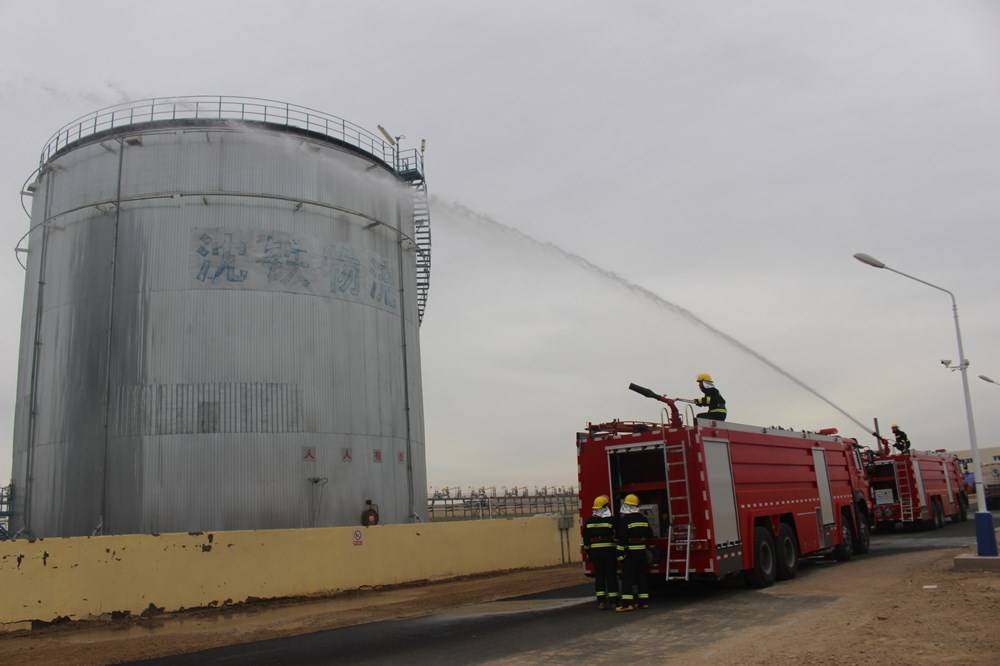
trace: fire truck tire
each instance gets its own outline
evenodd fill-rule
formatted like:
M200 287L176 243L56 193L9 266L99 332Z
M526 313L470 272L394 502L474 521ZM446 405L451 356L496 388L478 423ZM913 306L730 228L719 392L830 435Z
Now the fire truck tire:
M944 513L941 499L936 497L932 499L933 505L933 526L936 530L944 527Z
M799 560L799 550L794 531L788 523L781 523L776 541L776 580L788 580L793 578L797 575Z
M854 543L853 531L850 511L843 511L841 519L841 543L834 548L833 555L836 560L843 562L850 561L853 555Z
M855 539L853 551L855 555L862 555L868 553L870 549L870 528L867 516L863 513L857 512L857 538Z
M776 556L774 540L770 530L764 527L759 526L755 528L754 547L754 564L753 568L744 572L747 586L758 589L769 587L776 581Z
M959 522L966 522L969 505L968 499L964 492L960 492L958 495L959 515Z

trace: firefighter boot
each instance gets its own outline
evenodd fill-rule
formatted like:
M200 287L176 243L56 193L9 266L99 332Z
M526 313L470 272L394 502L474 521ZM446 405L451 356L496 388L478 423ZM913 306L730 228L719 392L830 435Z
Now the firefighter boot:
M598 609L601 610L607 610L608 606L607 602L603 599L602 599L598 601Z

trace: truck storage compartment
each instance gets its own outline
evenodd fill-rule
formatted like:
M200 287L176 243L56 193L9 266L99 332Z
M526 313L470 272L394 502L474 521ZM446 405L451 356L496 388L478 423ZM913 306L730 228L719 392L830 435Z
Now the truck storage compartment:
M667 498L666 464L663 445L648 445L642 448L608 449L611 480L612 498L617 508L627 494L633 493L638 496L640 503L639 509L647 518L654 535L658 537L666 537L670 525Z

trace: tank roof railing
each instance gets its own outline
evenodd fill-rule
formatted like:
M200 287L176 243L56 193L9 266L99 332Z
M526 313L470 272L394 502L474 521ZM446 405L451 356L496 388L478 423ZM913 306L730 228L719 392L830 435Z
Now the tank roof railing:
M126 102L100 109L75 119L55 132L45 144L40 155L40 165L44 163L61 150L81 140L105 131L159 121L205 119L264 123L277 126L292 127L326 136L352 146L380 160L398 171L396 160L398 148L374 133L342 118L313 109L281 101L262 98L227 96L183 96L145 99ZM406 168L413 169L413 163L408 163Z

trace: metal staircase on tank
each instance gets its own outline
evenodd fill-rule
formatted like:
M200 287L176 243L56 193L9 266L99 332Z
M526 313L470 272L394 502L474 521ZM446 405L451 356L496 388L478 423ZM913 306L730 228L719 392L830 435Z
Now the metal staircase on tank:
M431 265L431 234L429 202L423 166L423 152L414 149L400 152L397 158L397 173L410 184L412 191L414 239L416 243L416 283L418 319L422 322L426 307L429 292Z
M689 572L692 532L690 509L690 497L688 475L688 464L685 444L667 445L664 439L665 456L667 471L667 494L670 518L670 525L668 533L666 571L666 580L689 580Z
M911 460L907 459L896 461L894 467L897 492L900 504L901 521L905 522L912 522L914 519L914 510L912 502L912 486L908 466Z
M13 485L0 487L0 542L10 538L10 526L9 522L12 515L13 493Z

